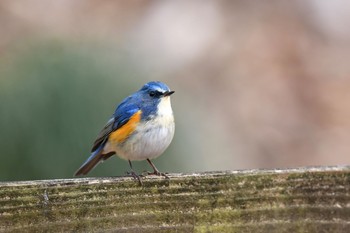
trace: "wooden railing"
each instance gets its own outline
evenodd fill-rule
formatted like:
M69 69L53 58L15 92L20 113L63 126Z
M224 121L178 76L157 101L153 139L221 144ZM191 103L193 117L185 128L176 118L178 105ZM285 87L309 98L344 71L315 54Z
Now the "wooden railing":
M186 174L169 174L170 180L157 177L148 177L143 180L143 186L129 177L86 178L13 182L0 182L0 232L156 232L350 232L350 166L339 167L318 167L290 169L226 171Z

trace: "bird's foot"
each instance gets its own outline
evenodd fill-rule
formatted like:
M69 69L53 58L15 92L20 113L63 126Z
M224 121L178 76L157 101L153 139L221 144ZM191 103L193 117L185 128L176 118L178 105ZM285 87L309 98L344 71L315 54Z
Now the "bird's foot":
M128 175L134 178L135 180L136 178L141 186L143 185L143 184L141 179L142 175L141 176L136 174L133 170L129 172L127 172L127 176Z
M160 172L157 170L152 171L154 172L147 172L149 171L146 172L148 176L149 175L162 176L166 178L166 179L170 179L167 175L166 173Z
M150 159L147 159L147 161L151 166L153 168L153 172L147 172L148 176L149 175L164 176L166 179L170 179L166 174L166 173L159 172L159 171L151 161Z

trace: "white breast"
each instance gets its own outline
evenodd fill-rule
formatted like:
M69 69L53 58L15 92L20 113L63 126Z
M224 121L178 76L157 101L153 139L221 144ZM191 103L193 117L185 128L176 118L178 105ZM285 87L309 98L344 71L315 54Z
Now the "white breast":
M170 144L173 138L175 130L174 118L171 106L170 97L163 97L161 101L158 106L158 114L151 120L145 123L141 123L127 141L120 145L116 145L115 150L118 156L125 159L130 160L142 160L155 158L162 154Z

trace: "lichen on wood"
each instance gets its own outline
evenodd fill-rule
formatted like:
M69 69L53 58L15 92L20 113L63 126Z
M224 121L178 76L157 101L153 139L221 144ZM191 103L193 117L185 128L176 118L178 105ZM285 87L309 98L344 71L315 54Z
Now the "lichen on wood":
M350 228L350 167L321 167L278 170L256 170L213 172L190 174L169 174L170 180L159 177L146 177L143 181L143 186L131 178L125 177L87 178L14 182L0 182L0 231L26 232L91 232L95 231L144 232L305 232L347 232Z

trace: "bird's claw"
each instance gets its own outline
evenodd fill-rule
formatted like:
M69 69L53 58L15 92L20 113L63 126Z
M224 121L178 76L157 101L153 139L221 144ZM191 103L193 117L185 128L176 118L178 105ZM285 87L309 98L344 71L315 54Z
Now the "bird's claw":
M129 171L131 172L127 172L127 176L128 175L134 178L135 180L136 178L141 186L143 185L143 184L141 179L142 175L138 175L133 171Z
M146 174L149 175L162 176L166 178L166 179L170 179L167 175L166 173L160 172L157 170L158 171L148 172L147 170Z

